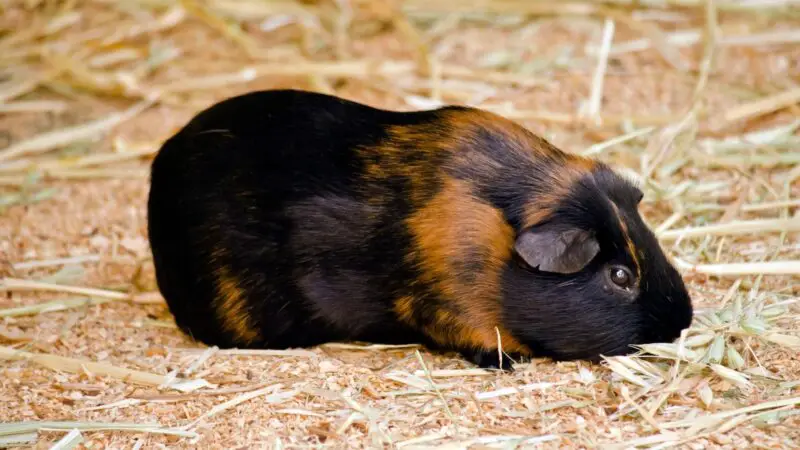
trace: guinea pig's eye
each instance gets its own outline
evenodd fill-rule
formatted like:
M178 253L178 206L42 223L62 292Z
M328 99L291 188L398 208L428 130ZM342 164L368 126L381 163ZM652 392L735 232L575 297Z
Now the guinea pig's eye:
M621 288L626 289L630 288L633 284L633 275L626 268L619 266L614 266L609 269L609 277L612 282L616 285Z

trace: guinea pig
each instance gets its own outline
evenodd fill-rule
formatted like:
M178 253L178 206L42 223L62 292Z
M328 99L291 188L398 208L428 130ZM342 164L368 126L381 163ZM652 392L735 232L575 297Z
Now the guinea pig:
M637 211L643 194L636 185L603 163L560 150L517 123L481 109L456 105L415 112L390 111L324 94L293 90L266 90L231 97L202 110L162 146L152 162L148 203L148 232L157 284L179 328L199 342L226 348L301 348L337 341L423 345L434 351L457 353L481 367L509 370L516 357L599 361L601 356L629 354L635 344L673 341L691 322L693 311L686 285Z

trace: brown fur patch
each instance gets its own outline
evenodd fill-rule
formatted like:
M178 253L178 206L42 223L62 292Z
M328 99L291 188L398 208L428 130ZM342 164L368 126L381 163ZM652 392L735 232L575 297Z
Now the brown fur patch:
M235 342L243 344L250 344L260 339L260 334L254 326L247 310L245 295L238 279L231 275L226 266L222 265L214 269L214 274L218 296L215 300L214 305L216 314L221 322L222 327L233 335Z
M531 227L549 218L564 199L568 197L571 189L579 180L592 172L595 168L596 164L593 160L575 155L564 153L559 162L558 168L553 171L550 178L547 190L538 194L535 200L527 202L524 214L523 227Z
M536 193L536 199L528 202L524 215L523 227L533 226L550 217L559 203L566 197L572 187L579 179L595 170L597 164L594 160L560 150L549 142L514 121L487 111L476 110L468 112L461 112L448 115L448 124L465 136L475 133L482 128L503 137L507 142L509 149L532 161L539 166L546 164L553 165L552 171L547 174L548 181L545 189ZM489 171L495 169L493 162L478 152L467 152L463 155L473 167L485 168ZM501 166L496 168L502 170Z
M613 201L610 201L621 230L626 243L627 250L633 260L637 276L637 285L641 277L641 267L639 259L640 254L637 251L634 243L630 237L628 227L623 219L617 206Z
M435 174L441 161L453 152L454 147L452 142L448 142L447 136L451 130L442 129L440 121L436 123L410 126L397 125L387 128L388 138L378 146L361 148L358 152L365 165L364 186L377 186L390 178L403 177L411 183L411 200L414 205L420 205L427 200L429 192L433 191L432 185L435 181ZM370 197L370 203L374 206L379 206L383 200L381 192L374 192Z
M451 302L452 308L444 308L437 312L434 324L421 324L433 339L444 345L485 349L497 348L497 338L495 327L499 328L504 350L529 354L529 350L512 337L501 325L499 315L501 311L500 274L512 251L514 232L504 219L501 211L471 195L469 184L447 177L440 192L426 205L409 218L407 223L415 239L416 251L410 256L418 261L424 274L423 281L431 283L446 302ZM407 300L397 303L398 312L404 311Z
M394 301L394 311L400 320L404 322L409 322L413 320L414 302L413 297L408 296L404 296Z
M504 149L532 162L534 167L552 166L551 172L545 172L546 183L529 203L524 213L523 226L532 226L547 218L567 195L573 184L596 167L593 160L564 152L515 122L496 114L476 109L454 109L439 112L438 119L426 124L389 127L387 139L380 146L361 149L360 153L366 167L365 184L399 176L410 181L411 202L417 211L406 222L415 240L415 250L408 256L420 265L426 282L432 285L446 302L436 314L432 323L416 325L424 328L431 338L444 345L489 349L497 348L497 326L504 350L530 355L530 350L511 336L500 324L501 300L500 273L511 256L515 234L501 211L474 196L469 183L448 178L441 165L469 167L478 171L484 181L492 179L504 169L502 156L496 160L490 152L481 151L475 146L488 145L486 133L503 141ZM412 324L415 298L403 297L395 301L395 311L401 320ZM381 202L381 192L370 195L370 202Z

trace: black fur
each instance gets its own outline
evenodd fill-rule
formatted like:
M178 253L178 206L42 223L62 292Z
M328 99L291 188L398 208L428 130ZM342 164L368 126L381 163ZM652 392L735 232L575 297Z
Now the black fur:
M578 184L558 213L560 223L573 225L583 229L595 230L601 248L599 256L581 272L571 275L536 273L522 264L510 265L504 273L504 311L508 327L526 342L534 342L538 355L560 360L580 359L597 360L601 353L607 356L629 353L631 343L666 342L674 340L691 322L692 306L679 273L669 264L652 232L646 227L636 209L641 198L637 189L605 167L591 177ZM610 264L620 264L631 268L635 264L624 248L619 224L611 219L614 215L609 202L615 202L636 246L642 270L641 282L635 295L628 300L613 290L604 274ZM532 292L551 300L556 304L527 301Z
M431 323L442 308L459 315L459 309L438 296L433 288L422 280L405 219L439 191L444 174L470 182L475 195L500 209L516 234L522 232L524 205L549 190L549 184L558 176L563 154L553 148L551 155L533 163L499 133L486 129L469 137L439 124L444 111L471 111L461 107L411 113L384 111L326 95L289 90L254 92L223 101L200 113L164 145L153 162L148 207L148 228L158 284L180 328L203 343L225 347L308 347L331 341L349 340L398 344L415 342L443 350L456 350L483 367L498 366L497 349L441 348L420 329L398 320L392 305L401 295L415 298L414 323ZM513 257L501 272L502 323L537 355L559 359L597 359L598 354L628 353L630 344L674 339L691 321L692 305L679 274L669 265L658 244L635 210L642 193L602 165L575 185L560 204L555 221L595 231L602 250L589 266L574 275L540 274ZM214 271L223 266L236 277L246 298L247 315L260 334L255 342L242 343L221 327L212 305L215 296ZM622 247L624 241L610 205L615 202L640 255L643 271L638 297L628 301L610 291L602 274L608 262L633 265ZM416 147L413 142L388 142L387 128L393 125L415 126L423 132L452 138L453 145L475 157L464 161ZM482 255L465 255L455 276L467 285L485 266ZM414 168L405 175L400 171L379 179L369 173L369 164ZM402 148L392 156L361 151L391 144ZM414 182L426 195L411 198ZM506 356L499 367L511 368ZM542 139L543 149L553 147Z

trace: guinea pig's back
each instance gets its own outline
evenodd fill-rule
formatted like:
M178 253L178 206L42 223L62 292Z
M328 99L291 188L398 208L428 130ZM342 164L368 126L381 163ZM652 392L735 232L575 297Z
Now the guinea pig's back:
M152 163L148 214L149 234L158 284L179 326L197 340L222 347L296 346L349 337L330 322L366 323L381 311L378 304L373 312L359 304L349 308L337 303L361 291L365 299L374 294L365 290L376 282L363 273L378 270L361 247L374 233L374 228L365 225L370 214L356 192L363 189L364 159L357 149L379 145L388 123L406 117L328 96L288 90L256 92L222 101L199 113L162 147ZM303 273L303 264L322 266L328 258L332 268L349 266L354 272L321 279L318 271ZM309 292L326 302L322 308L298 300L309 297ZM348 279L348 286L330 285L334 280ZM365 317L355 318L348 311L361 312Z
M186 175L206 176L205 171L217 173L219 177L235 175L243 182L256 182L254 188L268 184L270 193L301 196L307 193L303 183L322 185L354 177L360 171L354 149L359 146L373 145L384 137L384 124L396 118L395 114L326 95L290 90L254 92L230 98L213 105L195 116L162 150L158 156L166 160L173 158L191 166L194 170Z

